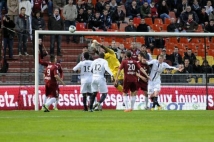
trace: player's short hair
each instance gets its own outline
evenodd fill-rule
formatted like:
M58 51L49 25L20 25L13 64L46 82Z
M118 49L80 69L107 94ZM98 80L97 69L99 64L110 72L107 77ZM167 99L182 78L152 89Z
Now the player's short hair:
M131 57L131 53L132 52L128 51L127 50L126 55L129 59Z
M99 57L104 59L105 55L102 51L100 54L99 52Z
M50 61L53 62L55 61L55 55L51 54L50 57Z
M140 52L139 55L145 59L146 59L145 54L142 52Z
M25 7L21 7L21 10L25 9L26 11L26 8Z
M159 55L158 58L160 57L164 59L164 56L163 55Z
M89 52L85 52L84 54L84 58L87 60L88 60L90 55L89 56Z

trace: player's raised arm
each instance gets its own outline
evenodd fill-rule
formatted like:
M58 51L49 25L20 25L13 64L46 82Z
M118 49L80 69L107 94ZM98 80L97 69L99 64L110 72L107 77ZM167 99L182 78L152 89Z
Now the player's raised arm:
M106 60L104 63L104 67L107 72L111 75L112 78L113 74L110 69L108 65L108 62Z
M149 65L151 65L155 63L155 61L158 61L155 59L153 59L145 62Z
M39 64L40 64L46 67L48 66L48 62L43 61L41 58L40 53L39 56Z
M171 66L166 63L165 67L166 65L166 68L175 70L180 71L181 71L185 68L178 68Z
M106 51L104 52L107 52L111 54L115 54L113 50L108 48L108 47L103 46L103 45L95 40L93 40L93 44L94 43L98 45Z

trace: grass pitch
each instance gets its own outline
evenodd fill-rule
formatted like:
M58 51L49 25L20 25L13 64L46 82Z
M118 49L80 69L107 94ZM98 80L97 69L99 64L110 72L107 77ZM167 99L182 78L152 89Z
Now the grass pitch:
M203 142L214 141L214 111L135 111L128 113L124 113L123 111L109 110L105 110L101 112L86 112L70 110L71 111L52 111L49 113L30 111L0 111L0 142Z

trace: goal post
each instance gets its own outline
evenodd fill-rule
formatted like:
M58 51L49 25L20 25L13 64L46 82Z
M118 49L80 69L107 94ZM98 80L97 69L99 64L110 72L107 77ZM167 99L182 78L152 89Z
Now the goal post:
M103 32L97 31L99 32L89 31L77 31L73 33L72 33L68 31L56 31L40 30L36 30L35 33L35 72L35 111L38 111L39 109L39 77L38 79L39 73L39 53L38 55L39 49L39 34L52 35L78 35L85 36L89 35L106 36L128 36L132 37L139 36L152 36L171 37L202 37L200 38L207 37L213 37L214 35L214 33L182 33L164 32ZM205 52L206 54L206 51Z

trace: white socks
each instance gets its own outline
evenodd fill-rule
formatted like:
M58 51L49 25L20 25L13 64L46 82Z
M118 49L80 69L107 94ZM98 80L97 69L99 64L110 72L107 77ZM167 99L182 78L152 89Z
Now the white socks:
M45 104L48 108L51 104L52 104L56 102L56 98L49 98Z
M131 109L134 110L134 104L136 100L136 96L131 96Z
M56 101L53 105L54 109L55 107L56 109L58 104L59 98L56 98Z
M125 109L128 109L128 96L123 96L123 101L125 105Z
M47 100L47 96L45 95L44 94L43 101L43 105L45 105Z
M145 97L145 108L149 107L148 106L148 97Z

